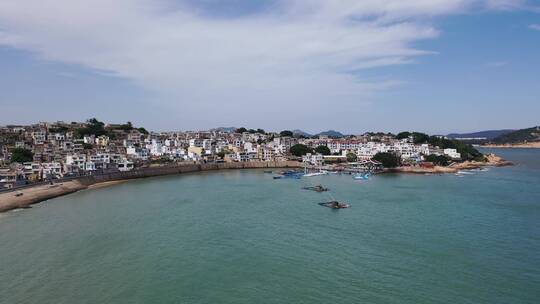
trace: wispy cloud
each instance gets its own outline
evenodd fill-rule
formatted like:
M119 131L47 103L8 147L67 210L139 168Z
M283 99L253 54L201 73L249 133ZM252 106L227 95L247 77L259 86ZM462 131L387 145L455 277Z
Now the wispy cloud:
M279 0L257 13L238 16L218 17L203 13L189 1L180 1L172 7L170 0L24 0L10 1L0 0L0 44L32 51L43 59L80 65L91 69L134 80L138 84L162 95L170 107L186 112L209 109L215 106L235 108L274 106L284 105L294 109L304 109L307 102L316 106L330 102L358 103L379 90L387 89L389 82L370 82L362 78L362 69L408 63L415 57L431 54L430 50L421 50L412 46L415 41L436 38L439 34L426 17L461 13L480 6L490 9L508 9L522 5L522 0L407 0L328 1L324 0Z
M529 28L533 30L540 31L540 24L531 24L530 23Z

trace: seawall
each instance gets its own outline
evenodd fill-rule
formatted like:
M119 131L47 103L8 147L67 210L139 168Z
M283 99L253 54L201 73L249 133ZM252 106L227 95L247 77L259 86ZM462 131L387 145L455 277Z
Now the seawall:
M87 188L92 185L109 182L158 176L170 175L195 172L219 170L240 169L282 168L296 168L301 167L301 163L296 161L274 161L272 162L248 162L226 163L198 164L183 164L152 166L137 169L125 172L117 172L91 176L86 176L52 185L38 185L34 187L28 187L15 191L0 193L0 212L4 212L10 210L18 208L27 208L32 204L38 203L45 200L76 192Z

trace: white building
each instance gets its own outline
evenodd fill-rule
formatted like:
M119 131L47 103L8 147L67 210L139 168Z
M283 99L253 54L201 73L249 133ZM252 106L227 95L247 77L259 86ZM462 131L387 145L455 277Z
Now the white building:
M448 148L443 150L443 153L453 159L459 159L461 158L461 154L457 152L457 150L452 148Z

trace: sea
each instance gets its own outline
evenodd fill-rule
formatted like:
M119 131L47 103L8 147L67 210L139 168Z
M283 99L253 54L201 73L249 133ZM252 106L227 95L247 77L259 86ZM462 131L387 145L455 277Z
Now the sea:
M540 149L490 149L483 152L493 152L513 162L515 166L466 171L460 174L430 175L385 174L372 176L366 181L353 180L350 175L330 175L307 178L273 180L272 175L261 170L237 170L194 173L136 180L100 189L86 190L40 203L31 208L0 214L0 303L267 303L540 303ZM351 205L349 209L334 210L317 204L337 199ZM301 189L319 183L331 191L320 193Z

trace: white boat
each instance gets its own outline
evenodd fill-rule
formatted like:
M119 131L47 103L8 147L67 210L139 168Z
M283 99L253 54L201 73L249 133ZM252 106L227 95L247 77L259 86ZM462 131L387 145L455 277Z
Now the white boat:
M302 176L307 177L319 176L328 174L329 173L321 172L314 172L312 173L307 173Z
M358 174L354 174L352 178L355 180L369 180L370 174L368 173L356 173Z

